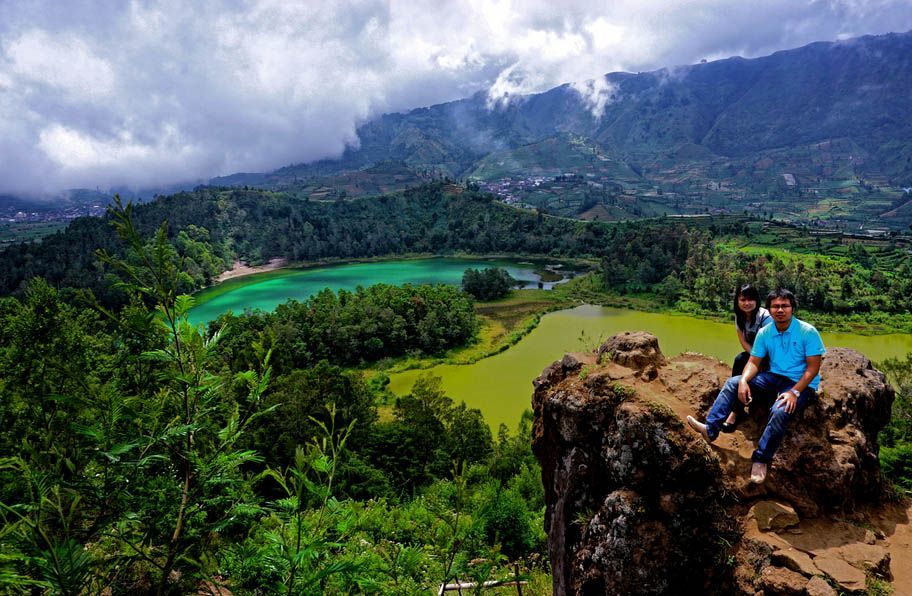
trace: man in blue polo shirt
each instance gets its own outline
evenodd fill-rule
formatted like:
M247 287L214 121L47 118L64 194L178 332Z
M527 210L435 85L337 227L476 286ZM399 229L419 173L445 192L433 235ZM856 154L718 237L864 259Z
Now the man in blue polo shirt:
M747 405L755 399L760 403L770 405L769 419L752 457L751 481L757 483L765 482L769 464L785 435L790 421L814 399L820 382L819 371L825 349L818 331L811 325L796 318L797 301L793 293L786 289L778 289L767 296L766 305L775 323L761 329L754 342L749 361L741 375L732 377L724 385L709 412L705 425L688 415L687 423L710 443L717 437L725 420L734 407L736 399ZM770 371L759 372L762 359L768 356L770 360Z

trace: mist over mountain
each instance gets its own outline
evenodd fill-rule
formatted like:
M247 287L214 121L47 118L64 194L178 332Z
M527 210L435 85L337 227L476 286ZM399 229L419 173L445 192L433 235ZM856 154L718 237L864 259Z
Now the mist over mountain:
M561 85L539 94L493 96L489 90L461 100L380 116L357 128L357 145L348 146L340 158L292 165L267 173L241 173L210 179L213 186L250 186L289 191L298 196L317 199L372 195L399 190L437 176L480 182L502 198L566 215L594 219L617 219L674 213L759 211L789 220L810 219L829 225L905 228L912 220L912 109L908 100L912 79L912 31L817 43L755 59L733 58L638 73L614 72L595 80ZM125 197L139 199L195 188L197 182L141 191L120 190ZM538 180L530 187L531 177L570 177L552 188Z
M358 128L359 147L349 147L339 160L328 160L276 170L275 175L320 175L369 166L381 160L398 160L412 166L435 168L456 178L470 173L473 164L490 152L521 147L562 132L588 137L612 153L628 156L653 155L693 143L718 156L739 157L768 150L795 147L840 138L857 143L895 181L904 185L912 179L909 136L912 131L912 107L908 101L912 72L912 32L817 43L755 59L734 58L643 73L610 73L603 80L580 85L566 84L539 94L505 97L493 103L486 93L401 114L387 114Z
M213 184L290 188L305 181L370 169L379 163L397 163L416 172L480 182L506 200L588 219L619 219L663 214L744 211L835 227L905 229L912 219L912 109L908 100L912 71L912 32L817 43L755 59L734 58L639 73L615 72L593 81L563 85L539 94L495 97L483 92L462 100L382 116L358 128L359 146L347 148L340 159L290 166L267 174L246 174L211 180Z

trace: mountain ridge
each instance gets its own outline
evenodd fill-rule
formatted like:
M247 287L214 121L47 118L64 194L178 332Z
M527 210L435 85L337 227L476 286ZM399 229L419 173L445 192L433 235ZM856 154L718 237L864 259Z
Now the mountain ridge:
M440 176L483 182L516 181L546 168L539 151L524 148L570 134L585 138L599 152L638 173L638 180L617 180L607 161L579 164L561 172L582 176L595 184L619 189L614 194L581 189L576 199L564 200L560 193L530 193L515 186L500 184L499 198L553 211L559 215L576 216L595 200L620 217L635 216L639 209L613 210L607 208L624 196L637 203L659 201L647 213L686 214L761 210L773 217L833 227L905 229L912 221L912 211L904 206L912 196L906 189L912 187L912 110L907 90L912 87L912 31L819 42L750 59L737 56L703 63L668 67L646 72L611 72L587 84L566 83L539 93L491 99L483 90L465 98L372 118L357 128L358 145L348 146L338 158L291 165L265 173L238 173L208 180L211 186L252 186L274 190L298 190L297 197L366 196L390 185L366 182L378 164L398 164L412 172L400 178L418 181ZM481 168L494 155L516 164L507 175L496 168ZM556 155L553 163L573 162ZM344 175L356 172L357 184ZM381 167L378 176L389 177Z
M348 147L338 159L286 166L269 175L281 180L317 178L367 168L380 161L396 161L410 168L449 177L491 182L550 169L544 161L561 163L561 159L530 159L531 146L570 134L585 138L606 155L623 162L642 175L638 183L626 183L638 202L660 196L675 197L664 206L667 213L694 213L763 208L778 218L816 221L822 225L903 228L908 224L902 189L912 184L912 110L905 99L912 80L912 32L813 43L753 59L736 57L639 73L612 72L587 87L566 83L540 93L491 100L483 91L463 99L376 117L357 128L359 145ZM502 198L548 209L560 195L540 196L503 188ZM605 186L616 183L611 171L594 165L563 171L588 177ZM497 177L498 168L482 168L494 156L514 163L511 173ZM571 201L555 213L575 216L592 197ZM231 179L219 178L212 182L230 185ZM603 198L606 205L618 197Z

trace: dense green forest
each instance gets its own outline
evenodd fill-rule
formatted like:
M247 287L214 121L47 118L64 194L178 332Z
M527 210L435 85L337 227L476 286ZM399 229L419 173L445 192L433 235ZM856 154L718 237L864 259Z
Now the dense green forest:
M359 288L354 292L341 291L337 294L327 289L303 302L291 301L281 305L272 313L255 313L239 316L225 314L209 326L212 332L224 328L220 343L227 363L235 369L253 365L248 347L255 341L264 341L275 354L272 361L274 369L282 371L312 366L323 359L348 366L416 352L435 354L467 343L478 329L471 297L452 286L441 285L409 286L400 287L379 284L366 288Z
M318 338L328 330L315 327L315 313L336 339L351 325L370 325L352 340L400 341L401 350L436 351L461 338L427 335L427 322L447 311L447 333L472 333L474 322L467 294L448 287L401 288L377 287L354 293L322 293L306 303L286 305L272 315L224 318L206 331L187 322L190 299L179 293L185 273L163 230L149 243L140 238L126 210L112 216L128 246L123 258L100 255L119 278L128 302L119 309L79 306L41 279L31 280L22 296L0 300L0 419L0 591L65 593L186 593L227 581L233 593L411 593L427 591L455 577L481 580L543 574L542 492L537 467L530 451L530 420L524 417L515 435L503 428L495 440L479 412L447 399L434 378L420 380L410 395L397 399L384 417L377 415L383 389L325 359ZM376 353L352 351L352 360L370 360ZM302 324L297 337L283 333ZM384 313L396 315L379 326Z
M272 313L227 314L203 329L188 323L189 292L205 283L239 255L323 258L430 252L438 245L453 250L599 257L602 290L650 297L682 309L725 313L731 287L743 279L768 287L788 285L817 312L866 311L866 317L897 317L910 311L909 254L895 246L877 250L849 241L835 254L789 252L770 246L769 231L758 221L705 219L696 226L666 220L610 225L565 220L503 206L484 195L438 183L405 194L361 201L314 203L258 191L201 190L136 207L115 207L104 220L81 220L41 244L16 246L3 254L6 296L0 306L0 591L64 593L187 593L224 583L235 593L411 593L431 591L445 581L525 578L548 585L540 471L530 451L530 418L494 436L478 411L449 400L433 377L420 380L409 395L397 399L385 390L383 374L368 380L353 368L392 356L435 355L468 342L478 330L470 295L454 287L375 286L350 292L325 291L305 301L285 303ZM882 436L884 469L900 487L910 488L911 359L883 365L899 390L892 423Z
M870 250L858 242L849 242L845 257L831 257L819 254L804 255L775 248L757 247L751 250L743 250L727 241L735 235L718 235L715 239L708 231L671 227L665 234L656 235L636 229L629 229L615 236L613 246L602 259L602 276L606 287L621 293L651 291L668 304L687 310L697 309L710 312L730 312L732 288L749 281L763 289L786 287L796 293L802 306L821 313L876 313L868 319L879 320L877 313L908 314L912 309L912 258L908 253L880 263L877 250ZM742 237L750 241L750 227Z
M495 201L492 196L443 183L434 183L404 192L371 199L324 202L300 200L284 194L255 190L230 190L206 188L162 198L134 208L136 228L143 237L150 237L163 220L169 222L168 233L175 250L185 259L187 274L182 278L181 289L187 291L202 287L237 257L256 263L272 257L285 257L293 261L305 261L461 251L478 254L507 253L577 256L593 256L610 242L611 227L604 225L591 225L512 208ZM65 232L47 237L41 243L15 245L0 253L6 266L0 273L0 295L22 290L29 279L40 275L57 287L90 288L103 303L123 303L124 295L108 283L105 271L97 265L93 251L100 248L116 254L119 244L109 219L76 219Z
M599 258L606 289L619 293L653 292L671 305L682 299L710 312L728 311L728 294L740 279L751 280L766 288L782 284L796 291L805 306L822 313L876 312L909 313L912 302L912 258L906 250L874 250L849 239L840 257L796 255L781 251L789 242L753 253L730 246L730 240L762 235L765 223L739 218L706 218L686 224L680 220L662 219L611 224L563 219L503 205L487 194L438 181L401 193L371 199L319 202L296 199L288 195L257 190L204 188L163 198L132 209L138 234L150 238L162 221L168 221L169 248L184 261L177 289L188 293L207 285L237 257L255 263L277 256L303 262L426 253L515 254ZM56 288L88 288L103 305L125 305L127 295L108 279L109 272L95 259L96 248L119 254L118 238L109 218L76 219L66 231L47 237L40 243L15 245L0 253L5 266L0 273L0 294L20 293L31 278L41 276ZM786 235L788 227L771 233Z
M463 273L462 284L463 290L478 300L487 301L505 297L516 284L516 280L512 278L506 270L499 268L487 268L482 270L468 269Z

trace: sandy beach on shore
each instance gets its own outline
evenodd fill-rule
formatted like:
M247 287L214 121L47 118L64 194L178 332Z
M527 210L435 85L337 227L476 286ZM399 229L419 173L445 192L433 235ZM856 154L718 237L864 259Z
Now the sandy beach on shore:
M244 276L273 270L281 268L287 265L288 259L281 257L276 257L271 259L264 265L252 267L245 264L238 260L235 261L231 269L224 272L216 278L216 282L219 283L227 280Z

